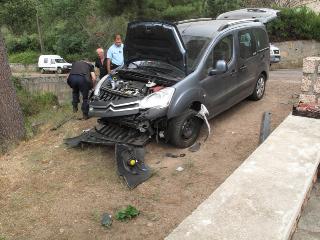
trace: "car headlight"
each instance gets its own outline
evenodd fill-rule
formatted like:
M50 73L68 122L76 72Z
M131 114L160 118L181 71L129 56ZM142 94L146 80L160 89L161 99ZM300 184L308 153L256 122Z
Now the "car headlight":
M140 101L140 107L141 109L158 108L163 108L167 107L170 103L175 90L175 89L171 87L167 87L157 92L151 94L147 96Z
M109 74L105 76L99 81L98 82L95 87L94 91L94 95L97 96L99 96L100 92L100 90L101 86L104 82L109 76Z

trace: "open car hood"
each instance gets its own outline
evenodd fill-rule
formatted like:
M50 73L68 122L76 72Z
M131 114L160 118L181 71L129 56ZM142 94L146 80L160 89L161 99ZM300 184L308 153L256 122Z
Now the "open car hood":
M267 8L248 8L244 9L241 9L224 13L218 16L217 19L219 20L228 19L233 20L252 19L256 19L263 23L267 23L277 18L278 10L271 9Z
M167 22L149 21L143 21L141 22L132 22L128 24L124 48L124 55L126 63L129 63L136 60L157 60L164 61L180 69L187 74L186 50L176 25Z

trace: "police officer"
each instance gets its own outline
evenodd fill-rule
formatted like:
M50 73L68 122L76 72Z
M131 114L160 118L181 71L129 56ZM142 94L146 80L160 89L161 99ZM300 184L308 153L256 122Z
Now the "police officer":
M114 44L108 49L107 54L107 68L108 74L114 69L124 64L123 49L124 45L122 43L121 35L119 34L115 34L114 37Z
M90 63L84 60L80 61L77 61L72 64L72 68L68 77L67 82L68 84L73 90L72 94L73 98L72 102L73 108L73 112L77 112L78 110L78 104L80 101L79 96L80 98L80 93L81 91L83 101L81 109L83 113L83 119L86 119L85 120L89 118L88 114L89 110L88 97L90 89L94 87L96 79L96 76L94 72L94 66Z

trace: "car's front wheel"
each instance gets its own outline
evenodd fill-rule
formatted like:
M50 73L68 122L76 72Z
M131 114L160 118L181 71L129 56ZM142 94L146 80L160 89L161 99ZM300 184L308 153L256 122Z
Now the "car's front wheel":
M62 69L60 68L58 68L57 71L58 74L61 74L62 73Z
M186 111L181 115L170 120L168 127L168 132L169 142L175 146L181 148L186 148L192 146L198 137L199 134L201 129L202 124L202 120L198 117L197 118L197 113L195 110L189 109Z
M266 82L266 78L264 74L260 74L257 81L253 92L251 96L250 95L250 99L257 101L263 98L265 92Z

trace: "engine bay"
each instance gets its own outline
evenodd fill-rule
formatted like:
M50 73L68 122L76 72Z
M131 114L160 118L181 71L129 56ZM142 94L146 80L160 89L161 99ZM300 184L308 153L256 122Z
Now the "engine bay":
M102 92L100 95L104 93L104 91L121 96L126 97L135 97L142 98L148 95L158 91L168 86L172 86L175 82L173 80L164 78L146 75L140 73L134 72L118 72L112 75L109 75L102 85L101 88ZM105 99L105 97L102 98Z

